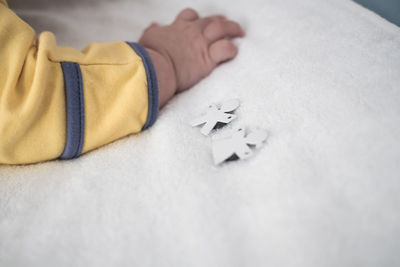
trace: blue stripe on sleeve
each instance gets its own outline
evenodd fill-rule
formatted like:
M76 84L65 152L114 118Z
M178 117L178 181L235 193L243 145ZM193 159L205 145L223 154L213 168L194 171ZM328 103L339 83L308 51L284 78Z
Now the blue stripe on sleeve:
M158 113L158 84L155 70L150 57L144 47L137 43L131 42L126 42L142 59L147 76L148 92L148 113L146 121L142 129L143 130L153 125L156 120Z
M82 150L84 139L84 108L83 87L81 71L79 64L71 62L61 62L64 78L66 101L67 126L66 127L66 144L63 152L60 158L63 159L71 159L79 156Z

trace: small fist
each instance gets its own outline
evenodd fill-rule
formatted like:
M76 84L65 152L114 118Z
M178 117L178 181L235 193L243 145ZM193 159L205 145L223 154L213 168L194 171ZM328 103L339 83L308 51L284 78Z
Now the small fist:
M151 57L163 56L164 60L156 59L155 62L164 61L159 67L155 66L157 75L164 69L165 73L173 73L175 81L163 81L166 83L175 84L175 90L179 92L188 89L197 83L203 78L210 74L218 64L236 57L238 50L230 39L244 36L244 31L238 23L228 19L222 15L218 15L201 18L195 10L188 8L180 12L172 24L165 26L161 26L156 23L151 24L144 32L139 41L140 44L150 51L149 53ZM161 77L160 84L165 78ZM172 70L166 70L167 67Z

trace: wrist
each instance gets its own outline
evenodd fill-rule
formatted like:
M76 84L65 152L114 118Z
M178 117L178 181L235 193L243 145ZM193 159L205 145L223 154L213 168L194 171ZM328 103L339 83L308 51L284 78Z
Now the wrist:
M177 82L176 75L173 63L169 56L161 53L153 49L147 48L145 47L151 59L154 66L157 77L158 82L159 94L159 109L161 108L173 97L177 90Z

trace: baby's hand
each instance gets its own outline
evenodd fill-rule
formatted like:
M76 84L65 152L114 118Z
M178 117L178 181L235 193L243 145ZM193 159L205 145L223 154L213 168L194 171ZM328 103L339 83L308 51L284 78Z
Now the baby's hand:
M235 57L237 53L237 47L232 43L231 38L240 37L244 37L244 32L238 23L227 19L220 15L200 18L196 11L188 8L180 12L173 23L167 26L161 26L155 23L146 29L138 42L147 49L154 65L159 83L159 89L160 107L164 105L175 93L188 89L212 72L215 67L222 62L229 60Z

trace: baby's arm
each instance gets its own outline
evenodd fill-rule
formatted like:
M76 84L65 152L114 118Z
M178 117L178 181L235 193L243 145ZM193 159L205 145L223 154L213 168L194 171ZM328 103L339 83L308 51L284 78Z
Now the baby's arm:
M35 40L35 33L32 28L19 18L0 0L0 163L13 164L30 163L59 158L72 158L129 134L138 132L150 126L154 123L159 107L163 105L177 92L188 88L205 76L220 62L236 55L236 49L228 40L214 41L218 38L239 36L243 33L229 33L222 30L219 37L210 37L208 32L214 32L212 24L224 28L235 23L226 21L221 17L195 18L196 14L190 10L183 11L172 25L163 27L153 26L146 30L139 44L122 42L100 43L92 43L81 51L68 47L57 47L54 35L48 32L41 33ZM228 56L224 51L230 51Z
M141 46L120 41L107 43L91 43L81 51L68 47L57 46L54 35L49 32L43 32L36 37L33 29L0 1L0 163L13 164L31 163L58 158L69 159L130 134L139 132L153 123L158 110L157 95L157 83L152 81L155 76L151 69L151 61L145 49Z

